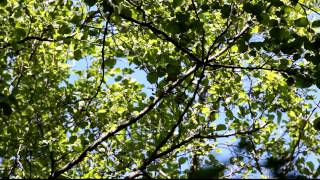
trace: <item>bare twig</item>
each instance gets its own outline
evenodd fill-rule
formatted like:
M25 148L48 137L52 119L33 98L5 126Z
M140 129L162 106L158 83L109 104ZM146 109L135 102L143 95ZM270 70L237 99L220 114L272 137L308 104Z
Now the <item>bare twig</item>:
M101 89L102 83L104 82L105 74L105 41L108 29L109 22L112 14L111 13L108 17L107 22L106 20L105 27L103 37L103 44L101 52L101 61L102 59L101 65L102 75L100 83L95 94L90 98L88 103L87 106L87 107L90 106L91 103L93 99L97 96Z
M202 47L201 52L202 52L201 57L201 61L204 62L205 60L205 31L206 30L202 29L201 45L201 49ZM201 21L199 15L197 11L197 8L195 3L194 0L192 0L192 3L194 8L193 8L197 19L200 23Z

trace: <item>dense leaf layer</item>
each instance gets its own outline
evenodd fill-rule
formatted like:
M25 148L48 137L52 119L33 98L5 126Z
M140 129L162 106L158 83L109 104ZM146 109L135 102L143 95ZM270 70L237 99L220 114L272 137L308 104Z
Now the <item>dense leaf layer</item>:
M82 0L78 1L0 0L0 178L129 178L182 178L287 177L295 176L313 178L319 177L319 123L317 91L320 86L320 64L319 5L318 1L294 0L227 0L185 0L150 1L146 0ZM219 160L220 154L231 159ZM139 71L137 80L132 77Z

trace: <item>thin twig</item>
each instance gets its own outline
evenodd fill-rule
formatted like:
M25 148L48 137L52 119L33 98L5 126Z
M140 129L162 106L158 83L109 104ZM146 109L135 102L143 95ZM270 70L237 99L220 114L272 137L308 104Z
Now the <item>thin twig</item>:
M320 15L320 13L312 8L306 5L299 2L297 3L302 6L303 7L304 7L310 10L319 15Z
M105 27L103 37L103 44L101 53L101 57L102 61L101 63L102 75L100 83L97 89L95 94L90 98L88 104L87 103L87 108L89 107L93 99L97 96L101 89L101 87L104 81L105 75L105 41L108 29L109 22L111 18L111 14L112 15L111 13L108 17L107 22L106 20Z
M184 73L183 72L183 76L171 84L170 84L164 88L165 90L161 93L146 107L136 116L131 118L131 119L121 124L116 128L107 133L103 133L103 135L95 141L86 147L82 153L70 162L60 169L55 171L54 173L49 176L49 178L56 178L61 174L67 171L76 165L84 159L87 155L87 154L93 150L103 142L111 137L115 135L120 131L135 123L143 117L157 105L165 96L192 74L196 71L196 66L194 66Z

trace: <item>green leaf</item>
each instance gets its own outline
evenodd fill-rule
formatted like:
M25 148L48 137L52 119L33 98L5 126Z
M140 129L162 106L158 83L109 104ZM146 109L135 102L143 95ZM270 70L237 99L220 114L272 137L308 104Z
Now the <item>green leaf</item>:
M58 32L63 35L66 34L70 34L72 31L70 27L65 23L64 22L60 28L59 28Z
M9 97L8 97L4 95L0 94L0 102L9 104L10 102Z
M187 162L188 158L186 157L181 157L181 159L180 157L178 161L180 165L185 164L183 163Z
M123 7L121 10L121 14L125 15L127 17L131 17L132 15L131 9L127 7Z
M297 27L304 27L308 26L309 22L307 18L303 17L304 18L300 18L294 21L294 22Z
M232 111L229 109L227 109L226 112L226 116L231 119L234 117Z
M201 111L206 117L210 115L210 108L205 106L205 107L202 108Z
M253 8L254 8L254 11L252 13L255 15L259 15L263 13L264 9L264 5L261 1L259 2L256 4L255 4Z
M300 78L296 78L296 81L295 86L299 88L307 88L313 85L313 83L309 80L304 79Z
M292 5L294 5L295 6L298 2L300 0L290 0Z
M82 19L83 18L79 15L76 14L72 17L71 22L75 24L80 24L80 23Z
M189 29L186 23L184 22L180 22L175 19L173 20L168 22L165 26L165 30L169 32L169 33L176 34L183 33L187 31Z
M279 68L286 69L289 64L289 60L287 59L282 58L281 60L280 58L280 63Z
M276 173L286 166L285 157L291 154L298 137L301 118L309 117L314 108L320 89L311 88L299 89L313 85L320 87L320 46L320 19L307 17L301 2L316 10L316 1L298 0L241 0L198 1L168 0L155 1L125 0L87 0L81 1L67 0L61 1L49 0L45 1L1 0L0 11L0 121L1 140L0 145L1 167L0 174L7 177L15 158L20 151L20 162L27 167L17 168L11 176L15 178L47 178L49 174L58 174L66 163L72 166L66 174L72 178L82 177L95 178L118 178L135 170L135 166L140 167L148 156L161 144L160 154L169 150L162 162L148 162L152 178L173 178L208 177L224 178L230 172L222 167L215 153L209 153L227 143L235 148L235 154L220 148L216 151L232 157L233 169L245 169L238 174L240 178L259 177L255 166L253 157L237 155L251 153L254 149L252 142L260 149L265 150L261 162L265 172L271 172L269 178L275 178ZM317 162L320 152L316 147L320 128L319 112L315 110L310 121L306 123L300 143L305 146L292 163L300 175L317 178L320 173ZM253 129L252 119L259 119L254 127L260 130L253 133L250 140L245 134L221 140L208 140L196 137L207 137L246 131ZM193 152L200 157L198 166L194 171L205 169L193 175L189 163L197 165ZM109 27L103 48L103 37L104 25L110 16ZM50 160L58 160L52 172ZM119 173L99 173L108 169ZM103 82L101 68L105 69ZM243 32L246 23L250 28ZM83 154L79 161L72 161ZM306 151L313 148L312 154ZM105 58L102 65L102 54ZM173 137L168 140L171 132ZM172 131L178 122L178 127ZM93 153L86 153L88 149Z
M244 11L245 11L252 14L257 15L258 15L262 13L264 8L262 3L252 4L250 2L246 2L243 6Z
M201 8L204 12L209 10L210 8L210 6L206 4L202 4L204 5L201 5Z
M222 151L221 149L216 149L215 152L219 154L223 152Z
M306 163L310 170L313 171L314 169L314 164L310 161L309 161Z
M254 5L249 2L245 2L247 3L244 3L243 7L244 11L248 12L249 13L253 13L254 11Z
M82 58L82 54L81 50L77 49L78 50L74 51L73 56L74 54L74 59L78 60Z
M270 19L269 22L269 26L271 27L275 27L279 25L279 24L278 20L274 19Z
M264 43L262 42L250 42L249 45L251 48L256 48L257 50L261 49L264 45Z
M21 38L24 38L26 35L26 33L24 29L22 28L18 28L15 30L15 34Z
M11 94L8 98L9 99L9 103L16 106L17 107L18 106L18 102L14 95Z
M96 112L99 114L103 114L107 112L107 110L105 109L100 109Z
M228 129L227 128L225 124L218 124L216 128L216 131L220 131Z
M228 18L231 12L231 6L226 4L221 8L222 18Z
M273 27L270 31L270 33L269 31L271 37L278 42L280 42L288 38L289 32L285 29L277 27Z
M269 23L269 19L270 21L269 16L267 13L261 13L257 15L257 19L261 24L268 25Z
M316 20L312 22L312 27L316 28L320 27L320 20Z
M300 54L294 54L293 59L294 60L299 60L301 58Z
M307 168L302 168L302 173L306 174L307 175L311 175L311 173L309 169Z
M84 1L87 5L91 7L92 6L94 6L97 2L97 0L84 0Z
M116 59L112 58L107 58L109 59L105 59L105 65L110 68L113 68L114 67L116 63Z
M313 178L317 178L320 174L320 166L318 166L318 169L317 167L315 174L314 172Z
M237 41L238 51L242 53L246 52L248 49L248 47L243 39L241 39Z
M211 6L212 9L219 9L220 7L220 6L219 2L215 1L212 1Z
M288 86L292 86L295 82L295 79L293 77L289 77L286 81L286 82Z
M151 83L156 83L158 79L158 76L156 72L151 72L147 74L147 80Z
M133 70L129 68L125 68L122 70L123 74L130 74L134 73L134 70Z
M7 4L7 0L0 0L0 6L6 6Z
M180 73L181 69L180 65L176 62L169 62L171 63L167 65L166 68L168 75L168 80L173 81L175 81Z
M174 0L173 3L174 7L176 7L180 6L183 2L185 0Z
M75 142L77 140L77 136L71 136L69 139L69 143L71 143L71 144Z
M314 129L318 130L319 132L320 128L320 118L316 118L313 122L313 125Z
M279 0L270 0L271 4L276 7L280 7L284 5L285 4L281 1Z
M179 11L176 15L177 20L181 22L188 22L190 17L190 14L188 13L180 12Z
M194 28L197 33L201 33L201 35L203 31L203 27L204 23L202 22L197 21L193 21L190 26L193 30Z
M1 109L3 113L3 114L7 116L10 116L12 114L12 110L10 104L5 102L0 102L0 115L1 113Z

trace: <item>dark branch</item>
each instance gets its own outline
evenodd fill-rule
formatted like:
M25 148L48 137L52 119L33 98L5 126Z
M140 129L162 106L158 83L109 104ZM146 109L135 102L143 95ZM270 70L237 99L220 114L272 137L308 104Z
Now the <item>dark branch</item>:
M43 42L55 42L59 40L57 40L46 38L34 36L28 36L23 39L15 43L20 44L27 42L25 41L33 40L37 40ZM7 43L1 47L0 48L0 49L4 49L11 46L13 44L11 43Z
M194 92L192 98L191 98L177 121L171 129L167 135L157 146L148 159L144 161L143 165L139 168L141 170L139 171L144 171L147 166L156 159L157 159L156 156L158 152L168 141L173 134L175 130L182 122L184 118L184 116L187 112L191 106L195 98L201 82L204 77L205 66L204 65L200 76L200 77L198 81Z
M107 21L106 21L103 37L103 44L101 54L101 58L102 62L101 63L102 75L101 79L102 78L96 92L89 100L87 107L90 106L91 103L93 99L97 96L101 89L102 83L104 82L105 74L105 41L107 33L109 22L112 14L111 13L108 17Z
M320 13L312 8L306 5L299 2L298 3L298 4L305 8L309 9L310 10L319 15L320 15Z
M170 92L175 88L182 82L192 74L196 71L196 66L194 66L184 73L182 77L171 84L170 84L163 89L165 89L161 94L160 92L159 96L154 99L152 103L151 103L146 107L135 117L134 117L120 125L115 129L107 133L105 133L99 138L95 141L89 145L85 149L79 156L75 158L70 162L60 169L56 171L48 177L51 179L52 178L56 178L61 174L67 171L82 161L87 155L87 153L91 152L93 150L103 142L113 136L120 131L135 123L143 117L150 111Z
M196 62L201 64L201 60L197 57L188 49L180 45L179 42L174 39L164 32L153 26L151 22L147 23L143 22L140 21L127 16L122 14L120 14L120 17L129 21L137 24L147 28L151 30L154 34L163 36L168 42L170 42L176 46L176 47L196 61Z
M262 66L258 67L246 67L234 65L230 65L216 64L209 64L208 66L215 68L213 69L224 68L233 69L250 70L261 70L274 71L282 73L286 73L286 74L295 76L304 79L309 80L311 79L301 74L297 73L296 69L279 69L271 67L272 68L266 68Z
M249 30L250 26L249 24L246 24L240 32L233 37L231 41L227 43L227 45L216 54L212 56L209 56L208 59L210 61L214 60L218 57L224 53L232 46L234 42L238 39Z
M210 139L225 138L234 136L239 135L245 135L252 134L266 127L270 122L267 122L265 125L261 126L261 127L246 131L241 131L229 134L220 135L216 134L210 135L201 135L200 133L190 137L179 143L170 147L170 148L158 154L154 157L154 161L155 160L164 156L168 154L173 152L175 149L179 148L184 145L188 144L190 142L195 139ZM141 172L140 171L136 171L127 177L125 178L129 179L132 179L140 175Z

